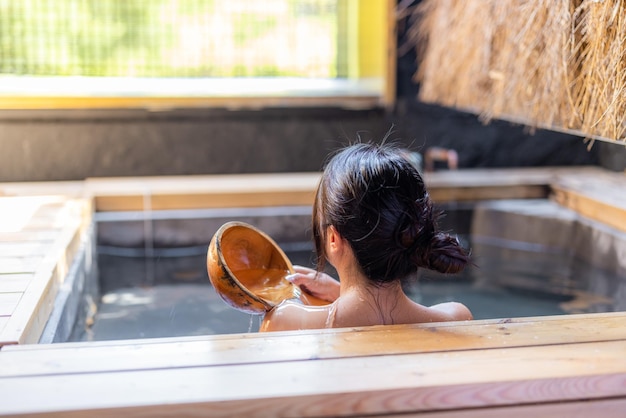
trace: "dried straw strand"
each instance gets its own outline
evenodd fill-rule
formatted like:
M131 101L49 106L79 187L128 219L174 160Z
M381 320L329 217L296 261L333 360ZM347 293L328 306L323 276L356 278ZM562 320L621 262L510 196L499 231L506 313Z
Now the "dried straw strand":
M496 118L520 120L531 126L578 132L588 138L604 138L626 142L626 0L506 0L423 0L412 11L413 20L410 31L410 39L415 45L419 61L415 78L420 84L420 100L473 111L486 121Z

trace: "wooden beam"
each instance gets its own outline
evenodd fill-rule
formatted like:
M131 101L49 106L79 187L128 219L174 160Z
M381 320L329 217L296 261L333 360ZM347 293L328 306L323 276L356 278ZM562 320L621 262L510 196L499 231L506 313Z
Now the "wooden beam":
M603 223L622 232L626 232L626 175L622 173L612 173L605 172L587 177L579 177L571 175L563 175L552 185L553 193L553 199L558 203L577 212L581 215Z
M10 273L8 274L0 274L0 293L23 292L28 286L34 275L33 273L15 274Z
M87 194L95 197L97 211L105 211L181 209L297 205L312 205L314 198L314 193L320 178L320 172L306 173L288 173L202 176L131 178L87 179L86 184ZM569 168L557 169L553 168L543 169L530 168L526 169L488 170L465 170L428 173L424 176L433 200L440 203L454 201L473 201L489 199L509 199L546 198L549 194L549 186L560 173L580 172L578 169ZM592 168L581 168L591 176L596 171Z
M81 182L67 182L60 186L55 183L0 184L0 194L11 195L53 195L62 192L69 196L94 197L97 211L120 211L241 207L289 205L311 205L320 176L318 172L302 173L243 174L221 175L167 176L120 178L91 178ZM424 177L432 197L436 202L473 201L489 199L546 198L552 184L565 175L582 178L592 178L602 174L603 170L593 167L575 167L557 168L544 168L494 169L473 169L425 173Z
M22 294L21 292L10 292L12 293L6 292L8 293L0 293L0 316L5 316L5 317L9 316L13 313L19 302L21 298Z
M69 374L60 368L56 374L0 378L0 392L4 396L2 414L28 414L44 416L48 413L66 416L102 416L144 414L160 411L160 416L173 416L192 412L217 416L339 416L457 410L495 406L513 406L612 398L626 398L626 340L554 345L373 356L221 365ZM272 350L271 336L267 336L266 350ZM37 394L37 402L32 401L33 394Z
M503 417L512 418L528 418L581 417L623 418L626 410L626 399L622 398L610 399L588 400L573 402L559 402L555 403L504 407L474 408L461 410L430 412L414 414L390 415L380 415L381 417L390 418L411 418L415 417L424 418L473 418L477 417L486 418L499 418Z
M54 239L50 241L51 236L46 236L43 242L32 241L21 246L19 242L9 251L15 254L0 258L0 277L0 292L6 287L15 292L0 293L0 298L16 300L14 305L3 304L5 309L0 314L7 317L0 335L0 344L37 343L53 308L57 291L65 279L84 236L86 227L91 219L91 205L89 200L75 199L26 199L30 206L29 218L16 233L27 231L31 229L49 231L53 228L57 228ZM13 278L3 284L3 277ZM7 241L3 241L1 245L9 245ZM46 250L41 249L40 244L44 246Z
M604 313L558 316L425 324L367 327L357 329L327 330L314 330L299 332L258 333L197 337L79 343L68 343L58 346L32 346L8 347L0 358L0 378L30 375L56 374L60 369L67 373L117 371L171 367L215 366L233 364L252 364L260 362L301 361L312 359L324 359L419 353L549 345L626 339L626 313ZM110 360L102 362L108 355ZM272 348L267 351L268 343Z
M86 180L86 187L91 195L95 196L96 211L115 211L214 208L235 207L253 207L293 205L311 205L314 198L314 192L320 177L320 173L280 173L260 175L228 175L171 177L92 179Z
M504 185L505 186L471 187L458 187L436 188L434 187L430 189L430 196L434 202L441 203L488 200L513 199L540 199L549 197L549 187L546 185Z

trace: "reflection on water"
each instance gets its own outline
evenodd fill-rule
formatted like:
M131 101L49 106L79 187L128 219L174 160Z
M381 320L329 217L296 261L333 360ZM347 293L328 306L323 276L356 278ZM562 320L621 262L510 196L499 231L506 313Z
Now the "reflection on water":
M206 270L206 246L169 257L167 253L156 252L150 264L144 257L109 255L103 250L98 257L102 297L92 326L78 333L74 340L101 340L166 337L255 332L262 318L238 311L223 302L210 285ZM572 259L566 254L505 248L483 243L473 245L474 265L455 277L426 272L404 285L407 293L414 301L427 305L450 301L458 301L467 305L477 319L551 315L571 313L613 311L615 305L611 299L612 285L617 279L595 268ZM293 264L313 266L313 253L309 247L284 249ZM154 275L147 282L145 269L148 264L154 269Z
M151 287L122 288L103 295L93 326L82 336L82 340L99 340L145 338L233 333L245 333L250 329L252 320L249 315L239 312L222 302L209 284L182 284L162 284Z

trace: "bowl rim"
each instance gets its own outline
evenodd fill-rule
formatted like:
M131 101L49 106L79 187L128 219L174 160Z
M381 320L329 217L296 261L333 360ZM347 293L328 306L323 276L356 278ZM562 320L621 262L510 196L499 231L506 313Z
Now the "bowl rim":
M225 232L233 228L239 227L251 230L258 234L272 245L273 249L277 250L281 258L286 262L288 274L292 274L295 272L292 264L290 260L279 245L266 233L253 225L240 221L230 221L223 224L215 233L215 239L216 253L220 263L228 275L246 295L250 296L253 300L260 303L264 306L266 311L270 310L281 302L275 303L266 299L256 295L240 282L227 263L222 252L222 239ZM298 287L292 284L297 291L301 290Z

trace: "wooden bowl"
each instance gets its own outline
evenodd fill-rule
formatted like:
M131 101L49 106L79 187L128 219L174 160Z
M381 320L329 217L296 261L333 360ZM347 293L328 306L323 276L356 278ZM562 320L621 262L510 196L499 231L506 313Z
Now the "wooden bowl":
M289 299L299 299L303 304L328 304L303 293L299 287L286 280L285 276L294 272L291 262L278 245L265 233L249 224L232 221L220 227L211 240L207 254L207 269L210 281L218 294L229 305L241 311L256 314L264 314L283 301Z

